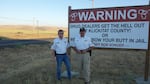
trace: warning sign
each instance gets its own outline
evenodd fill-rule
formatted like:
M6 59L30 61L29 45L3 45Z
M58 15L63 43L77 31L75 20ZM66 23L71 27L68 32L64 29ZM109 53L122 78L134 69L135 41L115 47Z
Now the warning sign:
M73 44L74 38L79 35L79 30L82 26L83 27L86 29L86 35L90 37L91 37L92 42L94 43L97 48L118 48L137 49L148 49L149 28L150 14L150 6L139 6L137 7L124 7L106 8L87 9L78 9L74 10L70 9L69 12L69 39L71 44Z

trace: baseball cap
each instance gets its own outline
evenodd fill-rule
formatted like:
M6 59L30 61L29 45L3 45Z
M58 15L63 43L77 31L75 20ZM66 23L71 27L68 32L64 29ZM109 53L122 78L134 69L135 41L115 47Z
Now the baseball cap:
M82 31L86 31L84 27L83 27L81 28L80 29L80 33Z

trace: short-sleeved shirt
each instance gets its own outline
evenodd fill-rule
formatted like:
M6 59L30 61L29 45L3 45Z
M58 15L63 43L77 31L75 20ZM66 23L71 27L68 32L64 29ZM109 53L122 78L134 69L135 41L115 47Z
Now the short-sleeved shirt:
M76 36L73 47L75 47L79 50L83 50L93 46L95 45L92 43L90 38L85 36L83 37L79 37L81 36L77 37Z
M66 53L68 45L67 39L66 38L60 39L61 38L56 38L55 40L54 38L53 45L52 44L51 49L55 50L57 54L62 54Z

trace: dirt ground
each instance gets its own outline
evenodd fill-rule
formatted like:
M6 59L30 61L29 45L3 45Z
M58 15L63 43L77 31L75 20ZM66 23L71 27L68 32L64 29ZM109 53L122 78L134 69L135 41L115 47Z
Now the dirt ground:
M55 61L53 57L51 56L50 51L50 44L43 44L37 45L19 45L12 48L0 48L0 84L56 84L57 80L55 75L56 71ZM134 79L138 77L144 77L145 57L145 51L137 50L133 50L105 49L96 49L92 51L91 64L91 84L136 84ZM78 71L78 65L79 65L77 57L75 53L71 49L71 57L72 71ZM84 81L73 76L72 80L72 84L83 84ZM62 81L62 84L70 84L67 79L64 78ZM62 72L63 70L64 72L65 68L63 65Z

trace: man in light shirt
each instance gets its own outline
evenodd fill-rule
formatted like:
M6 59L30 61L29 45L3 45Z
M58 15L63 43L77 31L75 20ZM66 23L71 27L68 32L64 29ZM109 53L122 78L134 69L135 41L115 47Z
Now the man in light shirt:
M85 82L85 84L89 84L90 82L90 55L89 51L91 51L91 50L94 46L94 44L92 43L90 38L86 36L85 35L86 31L85 28L80 28L80 36L75 38L75 39L74 43L73 48L76 52L77 53L77 57L81 59L79 60L80 66L79 64L80 68L79 66L80 70L81 78L83 78Z
M58 30L58 38L55 38L53 42L53 45L51 47L52 54L54 57L55 58L56 56L57 66L57 79L60 80L61 80L61 71L62 63L63 61L65 65L67 70L68 78L69 79L71 79L71 66L69 58L67 54L68 44L67 39L63 37L64 31L62 30Z

